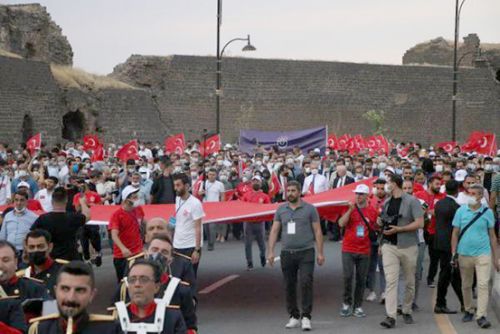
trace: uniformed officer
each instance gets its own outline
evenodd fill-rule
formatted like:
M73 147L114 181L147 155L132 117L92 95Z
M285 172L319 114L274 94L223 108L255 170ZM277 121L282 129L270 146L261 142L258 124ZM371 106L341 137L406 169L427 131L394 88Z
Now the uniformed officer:
M13 297L20 303L24 302L25 312L28 319L34 316L38 316L41 311L41 307L34 311L26 301L29 300L46 300L50 298L42 282L29 278L22 277L20 278L16 276L17 263L16 248L9 242L4 240L0 240L0 298Z
M58 313L30 320L31 325L28 334L59 334L63 333L68 334L116 334L121 333L119 326L113 316L88 314L87 309L96 293L94 273L90 266L81 261L73 261L62 266L57 278L56 284L54 288L59 313Z
M160 267L156 262L146 259L139 259L131 266L127 277L128 285L128 291L131 298L131 303L127 305L123 302L118 302L115 304L122 332L130 334L133 333L142 334L151 333L174 334L186 334L187 330L182 316L177 307L170 305L173 292L167 288L167 295L158 300L154 297L160 292L162 271Z
M57 276L58 273L63 264L68 264L67 260L56 259L54 260L49 256L53 248L53 244L51 241L51 236L48 231L40 229L36 229L29 232L25 239L25 253L30 265L28 268L18 271L17 275L20 277L34 278L43 281L48 293L53 297L55 297L53 289L55 285Z
M171 285L173 290L172 304L180 305L180 310L184 318L187 328L193 332L197 332L197 320L195 310L195 304L189 283L181 281L180 279L170 274L171 270L170 265L173 261L172 250L173 248L170 239L165 235L158 235L153 237L146 249L142 259L148 259L156 263L160 268L162 272L160 279L160 289L157 295L158 298L163 298ZM127 287L127 280L124 279L120 286L119 291L115 294L114 301L122 301L127 302L129 298ZM141 258L133 258L129 261L130 267L136 262Z
M5 334L18 334L26 332L27 327L25 323L24 314L20 304L15 297L7 297L3 298L0 298L0 333Z

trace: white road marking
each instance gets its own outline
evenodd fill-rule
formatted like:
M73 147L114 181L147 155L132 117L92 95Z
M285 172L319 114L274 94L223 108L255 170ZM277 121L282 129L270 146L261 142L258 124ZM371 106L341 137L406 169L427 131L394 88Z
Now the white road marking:
M240 276L238 275L230 275L210 285L199 292L199 294L208 294L214 291L224 285L238 278Z

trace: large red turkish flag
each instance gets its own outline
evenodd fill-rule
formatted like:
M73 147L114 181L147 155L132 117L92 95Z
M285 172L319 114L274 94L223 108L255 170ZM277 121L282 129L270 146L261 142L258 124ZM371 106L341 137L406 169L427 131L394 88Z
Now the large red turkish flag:
M139 159L138 152L138 145L137 140L133 140L123 146L116 154L116 157L120 159L121 161L125 161L129 159L133 159L135 160Z
M463 151L470 152L474 151L480 154L489 155L493 156L496 152L497 147L496 140L496 135L492 133L488 133L477 131L471 133L467 142L461 147Z
M185 146L185 138L183 133L179 133L181 134L174 135L169 137L165 139L165 146L166 152L167 154L174 153L181 154L184 152Z
M32 156L35 152L35 151L40 149L41 147L41 141L42 141L41 137L41 133L39 133L28 139L27 143L26 141L26 146Z
M102 145L97 135L85 135L83 139L84 149L85 150L93 150L97 149L101 144L102 147Z
M442 148L445 152L450 153L454 150L453 149L457 146L457 142L455 141L449 141L445 142L441 142L436 144L436 148Z
M200 143L200 152L202 156L206 156L220 151L221 144L220 141L220 136L217 134L206 139L206 141Z

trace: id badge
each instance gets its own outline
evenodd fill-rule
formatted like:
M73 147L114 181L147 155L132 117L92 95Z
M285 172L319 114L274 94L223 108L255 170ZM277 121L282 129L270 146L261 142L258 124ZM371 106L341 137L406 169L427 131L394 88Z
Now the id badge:
M292 235L296 234L296 223L292 220L287 223L287 234Z
M176 217L171 216L169 219L169 224L174 227L175 227L176 223Z
M356 236L359 238L363 238L365 234L364 227L365 226L359 225L356 228Z

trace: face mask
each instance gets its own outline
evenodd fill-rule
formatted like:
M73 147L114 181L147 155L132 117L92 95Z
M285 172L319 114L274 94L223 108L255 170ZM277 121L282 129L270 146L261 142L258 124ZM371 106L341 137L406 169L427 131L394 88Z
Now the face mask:
M378 165L378 169L381 171L386 170L384 169L388 166L384 163L379 163Z
M134 173L135 172L135 168L129 168L127 169L128 173Z
M226 175L220 175L219 177L220 181L224 182L228 180L228 176Z
M140 185L140 183L138 182L133 182L130 184L134 187L138 188Z
M28 253L29 259L30 264L33 264L39 266L45 263L47 259L46 252L44 251L37 251L35 252L30 252Z
M167 271L168 273L168 266L166 258L162 255L160 253L156 252L157 253L153 253L149 254L148 259L154 262L159 265L163 272Z
M61 168L65 166L67 164L63 161L59 161L58 164L59 168L60 166Z
M262 161L259 160L254 163L259 167L262 166Z
M484 166L484 170L487 172L489 172L493 171L494 167L493 169L493 165L489 164L487 164Z
M392 188L390 184L386 183L384 186L384 189L386 193L390 193L392 192Z
M280 162L276 162L274 166L275 170L279 170L279 169L282 165L282 163Z
M248 178L245 176L242 177L242 182L245 183L248 181Z
M192 179L196 179L198 177L198 173L196 172L191 172L191 174L190 174Z
M78 165L74 164L76 165L73 165L72 170L74 173L78 173L78 168L79 170Z
M307 168L304 168L304 172L307 174L308 174L312 171L311 170L309 167L305 167Z
M204 169L207 174L210 170L210 167L207 167Z
M318 169L312 169L311 172L312 175L317 175L318 173Z
M467 170L468 169L472 171L474 171L476 168L475 164L468 164L467 166Z
M139 207L140 205L139 200L136 200L132 202L133 204L131 205L135 208Z
M478 203L477 199L473 197L469 197L471 198L468 198L467 203L468 205L472 206L476 206Z
M43 164L46 168L49 164L49 161L47 160L43 162Z
M144 150L144 146L140 146L140 150Z
M16 207L14 207L14 211L19 214L21 214L25 212L26 210L26 208L19 209Z
M180 167L175 167L173 172L176 173L181 173L182 172L182 168Z
M187 160L185 159L180 159L181 164L185 165L187 162Z
M191 160L194 164L198 163L198 158L192 158Z
M25 170L21 170L20 172L19 170L18 177L26 177L28 175L26 171Z
M435 168L436 172L440 173L443 172L443 165L436 165Z
M373 189L372 187L372 192L374 196L376 196L378 192L378 189L374 187Z
M217 164L218 166L222 166L223 164L223 160L217 160Z

